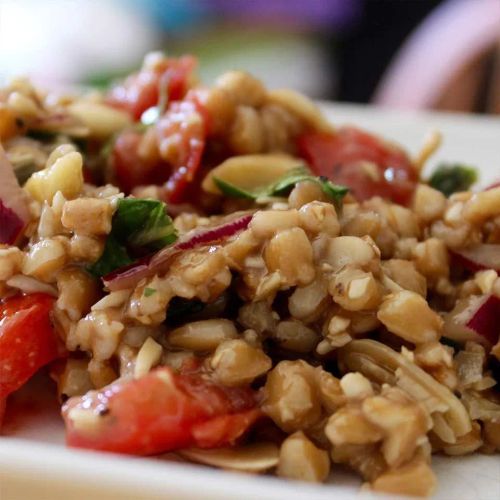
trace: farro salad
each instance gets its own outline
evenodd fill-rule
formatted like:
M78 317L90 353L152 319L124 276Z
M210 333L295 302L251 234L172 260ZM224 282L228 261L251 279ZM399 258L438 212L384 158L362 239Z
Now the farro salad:
M433 493L437 480L431 468L431 454L494 453L500 451L500 185L474 192L468 190L477 177L470 166L442 164L428 180L420 172L440 142L435 133L414 159L398 146L357 128L331 126L313 102L291 90L267 90L259 80L240 70L223 74L210 88L197 81L194 57L169 58L156 52L147 56L140 70L103 92L59 96L36 88L19 78L0 91L0 415L9 404L8 397L42 368L56 383L69 446L144 456L174 452L191 461L219 467L322 483L343 466L355 471L373 491L425 496Z

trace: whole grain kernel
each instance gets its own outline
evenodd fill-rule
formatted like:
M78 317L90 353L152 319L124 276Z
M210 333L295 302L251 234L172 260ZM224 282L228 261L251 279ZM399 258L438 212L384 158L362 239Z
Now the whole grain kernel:
M322 482L327 478L330 468L330 460L327 452L317 447L305 436L303 432L299 431L288 437L281 445L277 473L281 477L311 482Z
M326 257L326 261L331 265L333 270L337 271L348 265L360 267L368 266L373 261L377 258L376 253L371 245L364 239L352 236L341 236L330 239Z
M334 237L339 235L340 231L340 226L334 206L331 204L318 201L313 201L301 207L299 211L299 223L304 230L316 234L321 233Z
M292 432L305 429L317 423L321 417L321 403L314 368L306 362L300 361L281 361L268 375L264 390L264 401L262 409L276 424L286 432Z
M169 344L175 347L196 351L213 351L223 342L237 337L237 331L234 323L226 319L209 319L188 323L170 331L167 337Z
M333 445L352 444L365 444L376 443L382 439L383 435L379 428L374 425L367 420L358 406L346 407L341 408L330 417L326 425L325 430L326 435Z
M219 344L211 360L211 365L214 370L215 376L223 385L232 386L245 385L270 370L272 364L271 360L260 348L251 346L243 340L236 339L234 340L227 340Z
M405 290L403 291L389 295L382 303L377 314L378 319L387 327L389 331L413 343L418 344L436 340L440 338L443 321L439 315L431 309L425 299L419 295L410 291Z
M313 263L313 253L311 245L304 231L297 227L278 232L269 242L265 249L264 258L268 269L272 272L278 271L288 284L306 285L312 282L315 276L315 269Z
M273 210L259 211L255 213L249 226L255 237L260 239L269 238L276 234L278 231L297 227L299 224L299 216L297 210L291 209L293 210Z

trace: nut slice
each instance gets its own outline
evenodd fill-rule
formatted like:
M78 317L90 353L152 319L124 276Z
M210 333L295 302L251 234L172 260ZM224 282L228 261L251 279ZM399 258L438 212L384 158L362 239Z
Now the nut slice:
M315 103L303 95L290 89L277 89L268 92L268 102L281 106L296 116L307 126L321 132L333 132L334 128L327 120Z
M398 386L415 399L423 403L431 413L437 412L442 413L445 421L457 438L471 431L471 422L466 409L460 400L446 387L440 384L428 374L403 356L387 346L374 340L364 339L362 340L355 340L339 350L339 361L344 371L359 371L372 380L380 384L385 383ZM439 427L433 430L439 435Z
M183 450L178 453L183 457L191 461L230 470L259 473L257 472L264 472L274 467L278 464L279 454L279 449L274 443L256 443L248 445L234 448L202 449L192 448Z
M253 155L244 155L232 157L226 160L209 172L202 182L202 187L204 191L220 195L220 191L213 179L214 176L243 190L251 192L260 188L266 187L276 181L288 171L300 167L304 165L304 161L285 154L272 154L260 155L257 154Z

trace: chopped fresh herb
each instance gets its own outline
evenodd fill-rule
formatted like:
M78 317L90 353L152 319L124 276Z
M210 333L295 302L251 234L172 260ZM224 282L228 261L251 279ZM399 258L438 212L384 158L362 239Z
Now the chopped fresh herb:
M177 238L171 218L167 215L166 206L163 202L157 200L129 198L124 198L119 201L118 208L113 219L112 232L120 241L126 241L130 246L138 248L146 247L150 250L157 250L175 241Z
M145 297L149 297L155 294L157 291L156 289L148 287L147 286L144 290L144 295Z
M314 176L304 166L291 170L271 185L254 191L249 191L242 189L235 185L214 176L213 178L214 182L217 186L226 196L253 200L273 196L280 196L288 194L298 182L308 181L317 183L326 195L336 203L340 203L343 198L348 191L348 188L336 185L327 178Z
M120 243L113 234L110 234L107 239L103 253L97 262L90 266L88 270L92 274L99 277L107 274L118 268L126 266L132 263L133 261L128 252L125 246Z
M130 264L135 260L134 256L146 253L154 252L175 241L177 237L171 218L167 215L166 206L163 202L155 200L128 198L119 200L117 209L112 222L112 229L106 241L104 252L98 261L89 268L90 272L95 275L100 276L107 274L120 267Z
M251 192L244 190L213 175L213 180L215 184L219 189L222 193L229 197L236 198L241 198L245 199L254 200L261 196L258 192L251 193Z
M449 196L456 192L468 190L478 179L478 174L476 169L470 166L459 164L450 164L444 163L439 166L432 175L429 180L429 185L434 188L440 191L447 196Z
M305 181L313 182L319 185L325 194L335 202L337 203L341 201L348 191L347 187L337 185L333 183L327 178L323 176L318 177L311 174L305 169L295 169L287 174L273 186L272 195L288 194L297 183Z

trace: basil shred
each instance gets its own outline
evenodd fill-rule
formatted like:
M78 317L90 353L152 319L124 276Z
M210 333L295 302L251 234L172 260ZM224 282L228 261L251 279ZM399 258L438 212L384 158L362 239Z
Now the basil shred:
M443 163L434 171L429 180L429 185L445 194L447 197L456 192L468 190L478 179L478 175L477 170L473 167L461 164L453 164Z
M112 229L107 239L103 253L98 261L89 267L89 271L96 276L101 277L121 267L132 264L138 256L154 252L172 243L178 238L171 219L166 212L166 205L161 201L145 199L124 198L119 200L117 209L112 219Z
M261 198L276 196L282 196L288 194L297 183L305 181L313 182L319 185L324 193L333 200L335 205L340 205L343 198L349 190L345 187L334 184L328 178L321 176L320 177L312 175L306 167L299 167L289 171L271 185L252 191L248 191L228 182L214 176L213 181L223 194L230 197L247 199L255 201Z

